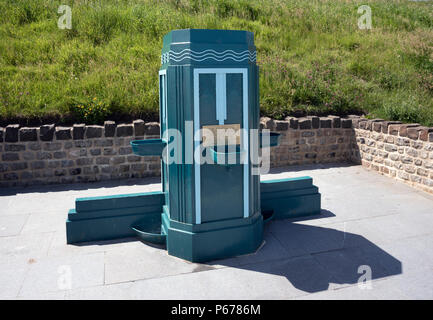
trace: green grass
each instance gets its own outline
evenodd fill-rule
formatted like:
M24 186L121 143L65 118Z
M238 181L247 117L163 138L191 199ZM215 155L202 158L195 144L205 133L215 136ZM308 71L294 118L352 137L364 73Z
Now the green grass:
M261 67L260 84L261 114L280 119L292 115L313 115L364 113L371 117L422 123L433 127L433 1L425 2L378 0L371 1L257 0L92 0L59 1L39 0L0 0L0 122L18 121L31 123L55 120L61 122L75 121L100 122L106 119L125 119L136 117L155 120L158 116L158 73L163 36L172 29L195 28L222 29L240 29L254 32L258 55L258 63ZM56 10L61 3L72 6L72 30L61 30L56 26L59 15ZM359 30L357 7L367 3L372 9L373 30ZM95 110L99 113L89 115L81 110ZM99 108L91 108L96 100Z

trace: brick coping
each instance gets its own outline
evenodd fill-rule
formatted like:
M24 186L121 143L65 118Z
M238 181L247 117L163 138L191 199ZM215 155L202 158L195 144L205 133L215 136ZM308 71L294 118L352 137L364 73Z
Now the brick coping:
M320 117L310 116L312 117L302 117L298 118L292 117L288 117L284 120L274 120L267 117L263 117L260 119L261 127L262 128L278 131L283 131L291 129L296 130L321 129L336 128L347 128L360 129L409 138L413 140L421 140L427 142L433 142L433 127L426 127L419 124L407 124L397 121L389 121L381 119L368 119L361 116L350 115L344 118L336 116Z
M135 136L141 137L146 136L154 136L160 134L160 127L158 122L148 122L146 123L142 120L138 119L131 123L121 124L117 124L113 121L105 121L103 126L97 125L74 124L73 126L56 126L55 124L43 125L39 127L21 127L16 124L12 124L0 129L0 142L11 143L37 141L47 142L59 140L80 140L98 138L130 137Z

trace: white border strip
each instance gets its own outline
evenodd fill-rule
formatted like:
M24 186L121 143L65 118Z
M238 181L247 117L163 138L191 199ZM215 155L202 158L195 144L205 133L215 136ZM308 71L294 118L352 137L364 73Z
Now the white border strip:
M199 150L201 137L197 134L200 129L200 123L199 100L199 70L194 68L194 156L195 156L196 151ZM195 178L195 197L196 219L196 224L201 224L201 200L200 196L201 192L200 169L200 161L194 157L194 164L195 170L194 174Z
M200 117L199 94L199 74L243 74L243 136L241 144L242 148L242 152L246 158L244 158L243 192L244 204L244 211L243 215L246 219L249 215L249 148L248 133L249 129L248 112L248 68L196 68L194 71L194 139L195 146L194 150L198 150L200 146L201 136L195 134L200 131ZM201 187L200 162L194 159L195 173L195 197L196 219L196 224L201 224ZM217 106L217 118L219 117L218 104ZM226 110L224 110L225 119L226 117Z
M160 90L162 95L161 100L161 105L162 109L161 116L164 119L160 119L161 125L161 139L163 139L164 133L163 131L162 133L162 122L164 121L166 125L166 129L168 129L168 119L167 112L168 114L167 95L167 84L168 86L167 77L167 69L164 69L159 71L159 80L160 82L162 77L163 81L163 84L160 83ZM166 166L167 184L165 182L165 177L161 177L161 182L164 186L166 192L169 192L169 166L164 163L164 161L161 161L161 166ZM166 159L168 159L168 148L166 148L167 150ZM170 207L168 202L167 206L168 208ZM170 214L170 210L168 210L169 216ZM161 167L161 172L163 172L162 169Z
M160 87L162 88L161 90L163 95L162 100L162 105L164 109L165 107L164 114L164 120L165 120L167 125L168 125L167 120L168 120L167 115L167 70L165 69L160 71L159 72L159 76L163 75L164 81L164 85ZM162 131L161 133L161 139L162 137Z
M226 107L227 102L226 91L226 74L224 73L217 73L216 76L216 119L218 120L219 124L220 125L224 125L224 121L226 120L226 111L227 105Z
M244 195L244 218L248 218L249 214L249 141L248 134L249 130L248 101L248 69L244 69L243 73L243 128L244 126L243 134L244 132L242 146L246 160L244 157L244 177L243 175L244 183L244 189L243 187Z

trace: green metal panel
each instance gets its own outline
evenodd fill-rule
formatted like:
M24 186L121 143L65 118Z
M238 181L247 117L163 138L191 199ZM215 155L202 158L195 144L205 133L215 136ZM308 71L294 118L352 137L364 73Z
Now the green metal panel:
M235 165L228 167L215 164L205 164L200 167L201 173L201 188L200 192L201 200L202 223L219 220L238 218L243 216L243 165ZM218 125L216 110L216 74L199 74L199 99L200 125ZM242 81L242 74L226 74L227 110L225 124L239 124L242 128L243 118ZM204 152L210 152L209 149Z
M320 214L321 210L321 197L317 187L313 186L311 177L300 177L298 178L271 180L261 182L261 205L262 211L273 211L273 219L283 219L309 215Z
M312 186L312 178L307 176L302 177L278 179L261 181L261 187L262 197L264 193L285 190L290 190L297 189L308 188Z
M168 173L168 180L169 190L167 202L169 209L169 214L172 219L183 222L193 222L193 201L192 197L193 183L193 165L185 163L185 152L186 144L193 142L185 140L185 121L193 121L193 116L192 93L188 90L191 79L191 68L187 66L167 66L167 106L168 110L167 129L177 129L181 134L181 140L177 148L182 158L178 163L167 164L163 163Z
M160 215L164 201L164 194L161 192L151 192L149 193L142 193L122 195L80 198L76 199L76 209L71 209L68 214L68 219L66 222L67 243L73 243L91 241L107 240L125 237L135 236L135 232L130 228L139 222L146 224L149 229L153 229L161 223Z
M147 205L145 206L139 206L131 207L117 208L102 210L98 210L83 212L77 212L76 209L71 209L68 213L68 221L76 221L88 219L93 219L111 217L116 217L130 215L140 215L151 214L161 212L161 205Z
M202 164L201 177L202 181L201 185L202 223L219 220L238 218L243 217L243 187L242 183L243 179L243 166L241 165L226 166L211 164Z
M161 139L148 139L146 140L139 140L131 141L130 145L131 145L134 154L142 156L162 156L162 153L166 145L166 141L164 141Z
M120 195L116 195L95 197L91 197L77 198L75 202L76 210L77 212L81 212L123 208L145 206L162 205L164 201L163 192L149 192L147 193L140 193Z
M226 88L227 96L227 119L224 124L242 124L243 118L243 111L242 109L243 105L242 96L243 98L242 78L242 74L236 73L238 74L227 74L226 78L227 90Z
M216 115L216 74L199 74L199 101L200 105L199 109L200 117L200 126L209 125L213 125L217 124Z
M199 232L186 231L171 227L170 220L165 214L162 218L163 229L167 231L167 249L169 254L194 262L204 262L253 252L259 247L262 242L263 232L263 220L260 213L246 219L242 219L244 223L228 228L217 228Z
M254 252L262 242L263 230L262 210L272 212L275 219L320 213L320 195L309 177L260 182L260 177L251 173L254 164L199 164L188 162L187 158L193 159L193 148L198 143L193 141L194 132L188 132L186 121L192 122L191 131L199 129L206 125L239 124L240 128L259 129L259 99L258 70L252 32L229 30L207 30L187 29L173 31L164 36L160 74L160 107L161 139L132 142L133 153L144 156L162 156L165 146L174 139L164 135L168 129L176 129L182 134L175 147L181 159L172 164L162 163L162 192L76 199L76 209L69 212L67 224L67 243L118 238L136 234L141 240L158 243L166 242L168 253L192 261L201 262ZM248 136L234 152L239 156L245 154L250 159L251 146L247 147L250 141ZM208 147L205 152L209 152L212 156L229 155L232 150ZM279 134L271 134L270 146L279 145Z
M80 220L76 221L66 221L66 236L68 244L93 241L99 241L117 239L136 236L131 227L144 216L142 215L126 215L128 216L104 217L104 218ZM155 220L151 219L148 225L153 225ZM156 215L152 217L156 219Z

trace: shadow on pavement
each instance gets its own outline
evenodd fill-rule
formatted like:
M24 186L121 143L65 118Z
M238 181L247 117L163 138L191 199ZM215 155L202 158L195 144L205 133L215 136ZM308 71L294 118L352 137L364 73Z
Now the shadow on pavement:
M30 186L26 187L22 187L0 188L0 196L9 196L19 194L34 193L58 192L88 190L103 188L114 188L122 186L143 185L143 186L151 184L160 184L161 182L160 177L149 177L145 178L137 178L125 180L114 180L82 183L64 184L38 185Z
M317 216L283 220L274 220L265 226L264 244L256 253L225 259L212 261L208 263L198 264L194 272L212 270L218 265L285 277L294 287L305 292L312 293L327 290L331 284L342 285L346 284L350 285L370 279L374 280L400 274L402 273L402 263L385 251L361 235L324 227L307 225L298 222L306 219L310 220L335 216L332 212L323 209L321 214ZM75 244L76 246L101 245L134 241L138 241L138 238L125 238L115 240L91 242ZM164 245L155 245L142 243L161 250L165 249Z
M324 227L307 225L298 223L293 219L288 220L275 220L269 225L265 227L265 245L252 255L241 256L229 259L216 261L214 263L241 269L280 276L284 276L294 287L305 292L312 293L327 290L331 284L356 284L370 279L374 280L400 274L402 273L402 263L385 251L361 235L341 231ZM276 247L274 238L284 249L288 255L279 259L272 254L272 247ZM333 216L332 212L324 210L318 218Z
M359 164L357 164L349 162L341 162L337 163L332 163L314 164L296 165L277 167L271 167L268 173L266 174L277 174L282 173L299 172L304 171L323 170L337 168L344 168L358 166L359 168Z

